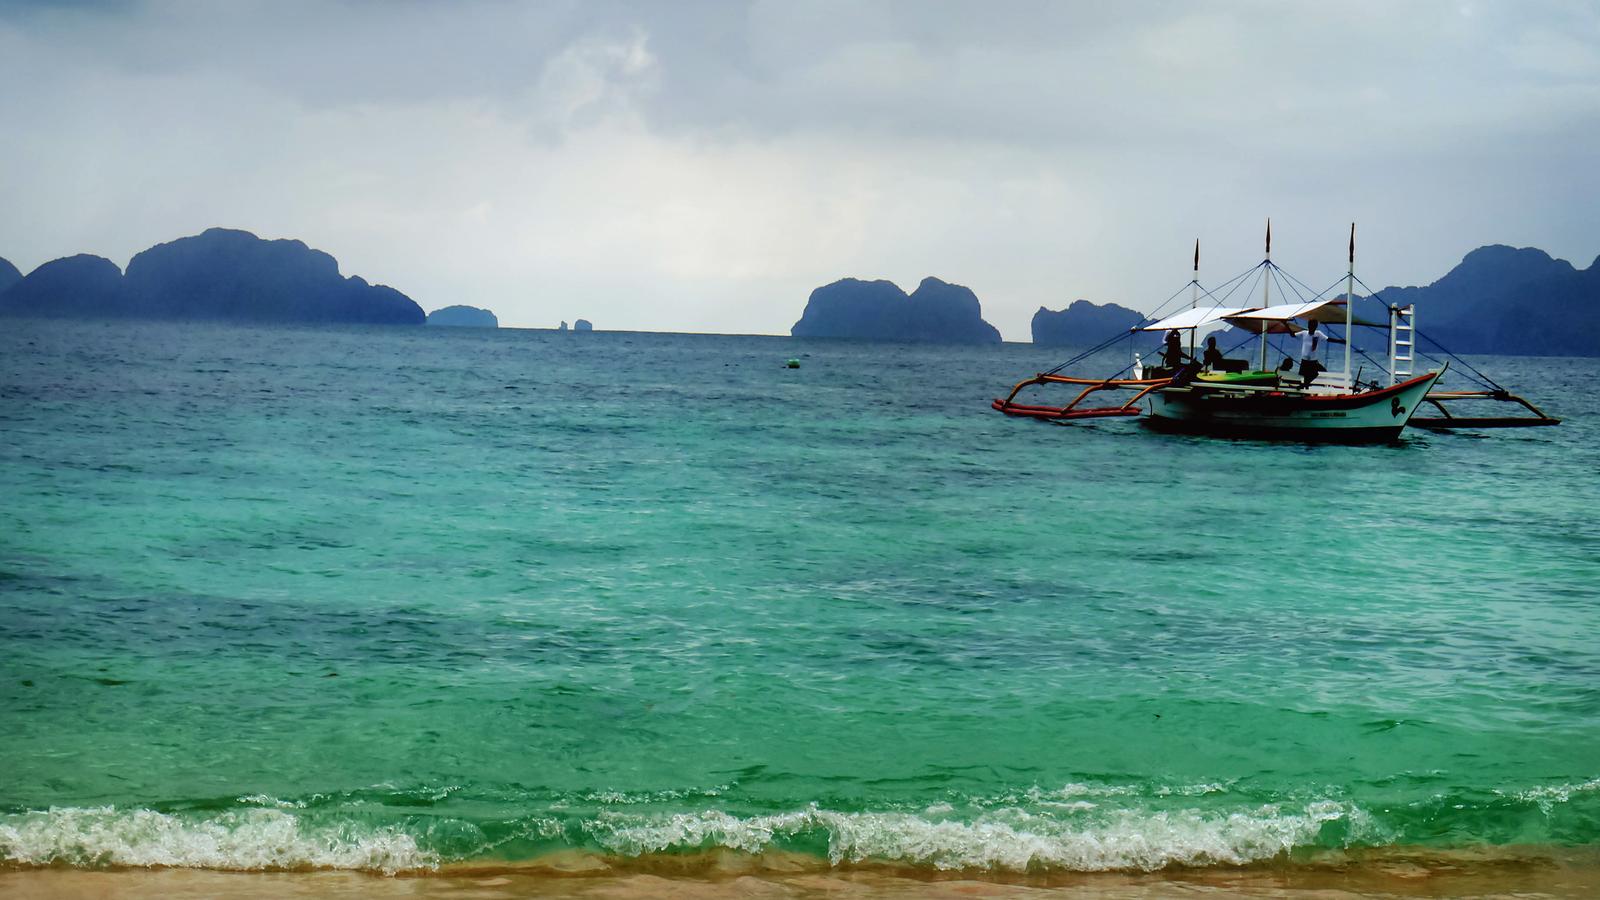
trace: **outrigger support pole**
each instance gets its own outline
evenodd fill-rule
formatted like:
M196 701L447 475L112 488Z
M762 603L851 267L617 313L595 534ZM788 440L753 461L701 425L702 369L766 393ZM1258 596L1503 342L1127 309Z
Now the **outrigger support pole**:
M1437 409L1442 415L1434 417L1415 415L1409 420L1409 425L1428 429L1529 427L1559 425L1562 420L1550 416L1537 406L1523 398L1504 390L1487 390L1483 391L1432 391L1423 399ZM1451 413L1445 404L1452 401L1483 400L1516 403L1534 415L1530 416L1462 416Z

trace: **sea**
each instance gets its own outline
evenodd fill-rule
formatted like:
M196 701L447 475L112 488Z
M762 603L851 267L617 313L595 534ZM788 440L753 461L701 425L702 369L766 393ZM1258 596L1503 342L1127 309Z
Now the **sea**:
M1003 417L989 402L1071 352L1022 344L964 347L740 336L382 327L309 328L8 320L0 328L0 868L15 871L355 872L371 884L465 873L639 873L702 880L890 871L898 879L1046 886L1107 872L1169 880L1231 872L1551 872L1600 867L1600 359L1470 357L1464 362L1565 420L1556 428L1408 433L1390 445L1330 446L1161 435L1128 418L1059 424ZM1069 370L1104 375L1131 359L1119 345Z

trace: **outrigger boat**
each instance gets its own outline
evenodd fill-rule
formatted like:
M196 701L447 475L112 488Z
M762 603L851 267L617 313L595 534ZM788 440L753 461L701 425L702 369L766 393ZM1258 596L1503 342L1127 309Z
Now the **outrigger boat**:
M1378 442L1396 440L1407 426L1441 429L1549 426L1560 422L1499 385L1431 340L1440 353L1458 362L1480 388L1469 390L1439 390L1437 385L1451 365L1446 358L1438 368L1415 374L1412 368L1420 353L1414 306L1391 306L1354 275L1355 229L1352 225L1344 294L1328 296L1338 282L1317 294L1272 263L1270 221L1264 261L1221 285L1228 290L1220 296L1199 284L1199 244L1195 250L1195 275L1188 285L1191 308L1161 318L1153 316L1053 369L1018 383L1006 398L993 400L993 408L1006 414L1065 423L1086 419L1143 416L1145 424L1160 430L1234 437L1341 442ZM1173 369L1145 368L1137 353L1132 364L1107 379L1066 376L1062 371L1128 337L1144 332L1189 334L1188 355L1192 360L1198 332L1230 326L1259 337L1258 365L1253 371L1244 360L1224 360L1213 369L1202 371L1196 363ZM1296 335L1313 323L1331 324L1343 322L1343 369L1296 376L1288 359L1276 369L1268 369L1269 335ZM1077 386L1081 392L1064 407L1019 403L1016 398L1027 388L1052 384ZM1351 342L1357 327L1388 328L1388 366L1382 366ZM1531 416L1459 416L1446 405L1464 401L1516 403ZM1354 286L1358 283L1387 311L1386 323L1356 316ZM1230 298L1254 273L1261 284L1261 303L1256 306L1227 305ZM1124 402L1109 406L1085 406L1087 399L1103 392L1132 392ZM1352 371L1352 354L1358 352L1374 365L1374 378L1362 381L1365 367ZM1296 302L1272 304L1271 287L1275 283ZM1213 305L1201 305L1202 291ZM1180 288L1163 308L1183 293ZM1425 408L1438 415L1420 415Z

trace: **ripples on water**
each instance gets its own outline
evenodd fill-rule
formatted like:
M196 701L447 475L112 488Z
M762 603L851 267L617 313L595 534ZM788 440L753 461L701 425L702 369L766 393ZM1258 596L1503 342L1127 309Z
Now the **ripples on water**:
M932 867L1040 871L1226 864L1369 846L1592 845L1600 838L1600 533L1594 361L1474 359L1567 422L1559 428L1483 434L1411 434L1396 445L1356 449L1158 436L1126 420L1058 427L995 415L986 402L1060 354L1027 346L974 349L708 336L10 323L0 344L0 811L0 856L15 862L400 870L461 860L524 859L567 848L619 855L778 848L838 862L897 860Z

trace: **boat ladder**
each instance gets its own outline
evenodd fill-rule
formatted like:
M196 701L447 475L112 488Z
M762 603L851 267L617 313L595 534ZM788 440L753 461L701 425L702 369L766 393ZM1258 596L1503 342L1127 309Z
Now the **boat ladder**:
M1412 377L1414 373L1415 344L1414 305L1402 307L1390 306L1390 386Z

